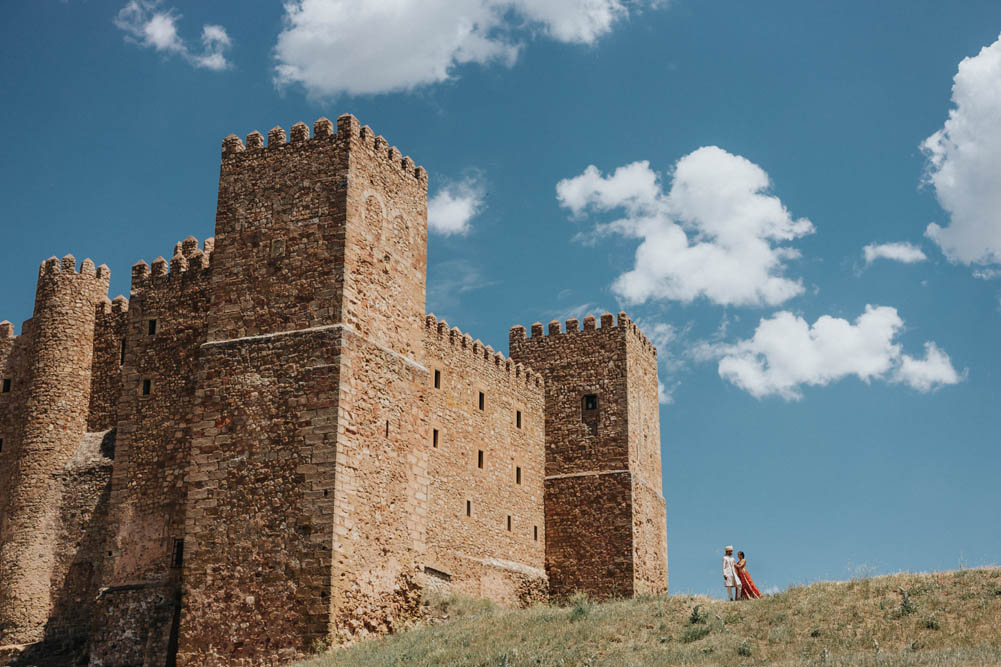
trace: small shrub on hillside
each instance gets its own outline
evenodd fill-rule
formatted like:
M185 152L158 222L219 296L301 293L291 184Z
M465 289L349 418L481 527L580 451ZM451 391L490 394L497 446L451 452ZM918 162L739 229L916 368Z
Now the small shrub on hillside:
M934 616L930 616L925 619L923 624L926 629L933 630L939 630L941 627L939 622Z
M744 657L751 657L752 653L751 647L748 641L746 639L737 647L737 655Z
M917 610L915 606L908 595L908 591L900 587L898 590L901 596L901 601L899 611L899 616L906 616L915 613Z
M818 628L814 628L810 633L811 638L816 638L821 636L821 630Z
M687 628L682 635L681 640L685 643L691 643L702 639L709 635L712 629L706 624L699 624Z
M696 605L692 610L690 616L689 621L691 625L701 624L705 623L707 619L707 614L701 610L701 605Z
M590 612L593 604L586 593L577 591L570 599L572 609L569 617L570 621L575 622L586 618Z

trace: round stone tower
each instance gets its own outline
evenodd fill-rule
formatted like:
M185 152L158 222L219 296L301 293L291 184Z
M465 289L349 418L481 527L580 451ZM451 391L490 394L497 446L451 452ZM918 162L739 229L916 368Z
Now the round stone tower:
M0 520L0 644L23 644L41 640L51 604L50 585L59 515L61 487L55 474L70 460L86 430L90 395L96 305L107 296L110 274L106 266L96 268L91 260L85 260L77 273L75 258L69 254L60 261L53 256L40 267L32 325L33 337L28 377L19 383L26 391L21 447L12 474L7 510Z

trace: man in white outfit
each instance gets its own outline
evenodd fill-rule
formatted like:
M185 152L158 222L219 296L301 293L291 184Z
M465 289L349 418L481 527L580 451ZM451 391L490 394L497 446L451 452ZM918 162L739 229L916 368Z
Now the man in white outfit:
M733 558L733 547L728 545L725 549L725 553L722 564L722 570L725 586L728 592L728 598L730 601L739 600L741 595L741 583L736 573L735 562Z

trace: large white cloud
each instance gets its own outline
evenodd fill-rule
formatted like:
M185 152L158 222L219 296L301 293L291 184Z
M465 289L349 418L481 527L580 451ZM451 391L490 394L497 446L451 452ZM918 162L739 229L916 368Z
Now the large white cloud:
M791 400L800 399L804 385L822 386L852 376L868 383L874 380L902 383L922 393L960 382L964 376L955 370L948 355L933 342L926 342L924 359L905 355L896 339L904 324L894 307L867 306L864 313L853 322L824 314L811 325L800 316L784 311L760 321L752 337L734 344L710 346L710 353L719 358L718 372L720 376L758 398L775 395Z
M802 282L785 276L788 260L799 257L798 250L780 244L812 233L815 229L809 219L793 217L778 198L768 193L771 183L765 170L748 160L714 146L700 148L676 162L669 191L665 193L657 175L646 161L624 165L606 177L591 165L580 175L557 183L558 202L579 217L589 213L623 212L625 216L613 222L596 225L593 237L613 233L640 239L633 268L616 279L612 289L626 301L635 305L657 298L690 302L700 297L721 305L777 305L803 292Z
M471 220L483 210L485 191L479 176L470 176L458 182L448 184L437 192L428 202L428 226L431 231L444 235L462 235L469 232Z
M276 81L279 85L300 84L312 95L369 94L408 90L450 79L456 64L497 62L510 65L517 59L521 36L535 29L560 42L590 44L611 30L614 23L628 15L631 8L660 4L657 0L295 0L285 3L284 27L276 43Z
M923 142L922 147L928 159L926 179L933 186L939 202L950 215L950 223L944 227L934 223L927 226L926 235L937 242L949 260L970 264L988 264L1001 263L1001 37L991 45L983 48L977 56L964 59L959 65L952 90L952 100L954 104L943 127Z
M201 38L202 48L200 52L193 52L184 40L179 36L176 23L181 17L172 9L161 9L159 0L130 0L118 13L114 20L115 26L125 32L127 40L162 53L177 55L196 67L217 70L227 69L230 64L226 59L225 52L231 45L231 41L226 30L222 26L207 24L203 26Z

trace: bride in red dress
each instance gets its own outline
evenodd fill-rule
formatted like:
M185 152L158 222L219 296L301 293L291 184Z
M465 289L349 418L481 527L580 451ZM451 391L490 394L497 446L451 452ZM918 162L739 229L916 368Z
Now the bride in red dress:
M741 599L757 599L762 597L761 593L755 585L746 569L746 559L743 551L738 551L738 560L735 564L738 576L742 585L741 594Z

